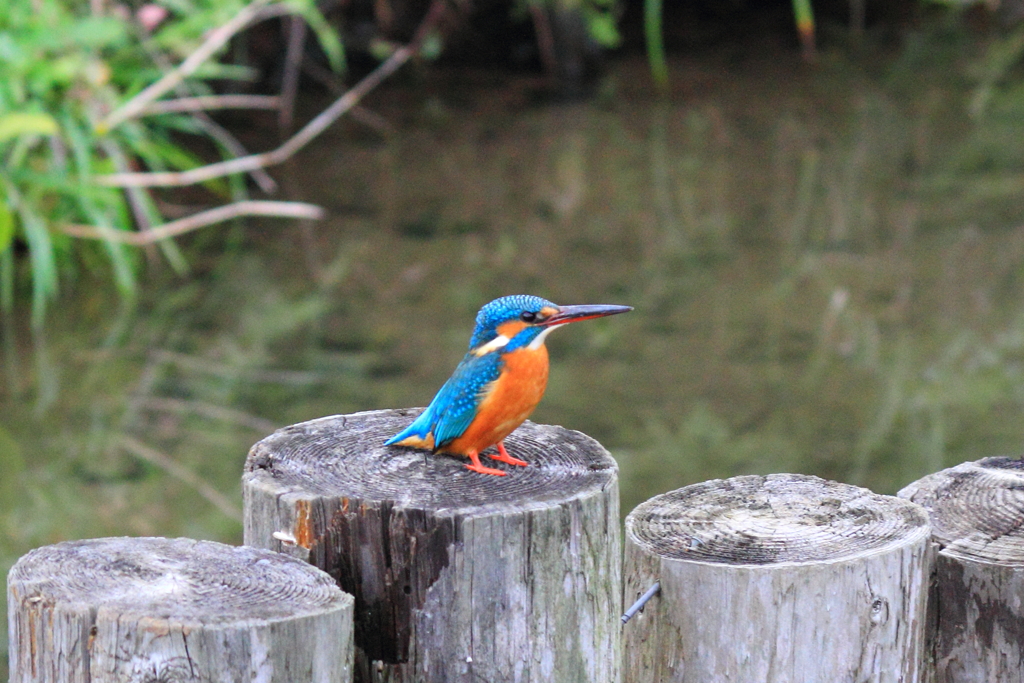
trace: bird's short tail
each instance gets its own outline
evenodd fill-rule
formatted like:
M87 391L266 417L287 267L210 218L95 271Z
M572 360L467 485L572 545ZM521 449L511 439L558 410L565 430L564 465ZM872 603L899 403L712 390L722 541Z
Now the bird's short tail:
M433 450L434 446L434 438L431 432L432 426L429 421L423 419L426 413L424 413L403 430L386 441L384 445L398 445Z

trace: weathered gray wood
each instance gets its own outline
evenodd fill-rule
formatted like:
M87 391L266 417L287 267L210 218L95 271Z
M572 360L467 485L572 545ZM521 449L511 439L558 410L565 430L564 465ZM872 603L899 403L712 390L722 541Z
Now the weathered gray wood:
M662 591L624 629L625 683L725 683L913 683L919 680L923 647L927 578L930 565L928 521L923 509L911 503L859 488L802 475L741 476L697 484L650 499L631 512L626 521L625 603L629 603L659 579Z
M329 576L300 561L269 551L187 539L139 538L109 538L66 542L37 549L21 558L8 575L11 683L243 683L349 683L352 675L352 598L341 591Z
M464 459L383 445L384 441L409 423L418 411L378 411L320 419L286 428L261 441L250 452L243 479L246 543L291 552L328 571L356 600L356 680L427 683L493 682L612 683L619 681L621 568L617 469L613 459L597 442L577 432L527 422L505 441L510 453L531 463L525 468L492 463L510 473L503 478L467 471Z
M933 540L938 550L929 607L929 640L932 668L927 679L943 683L1024 683L1024 461L1007 458L986 458L976 462L968 462L923 478L899 491L899 495L925 506L931 519Z

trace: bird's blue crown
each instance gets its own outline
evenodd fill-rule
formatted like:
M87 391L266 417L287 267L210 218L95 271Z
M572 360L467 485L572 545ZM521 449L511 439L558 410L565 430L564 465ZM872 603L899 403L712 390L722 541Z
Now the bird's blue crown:
M557 308L556 304L537 296L525 295L511 295L496 299L485 305L479 312L476 319L476 326L469 345L470 350L474 349L495 339L498 335L497 327L503 323L518 319L525 312L538 313L545 307ZM538 334L541 329L535 329Z

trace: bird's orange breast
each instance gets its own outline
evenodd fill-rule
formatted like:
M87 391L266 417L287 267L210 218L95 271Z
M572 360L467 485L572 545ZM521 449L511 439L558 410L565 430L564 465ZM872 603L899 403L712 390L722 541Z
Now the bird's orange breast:
M548 378L548 355L546 347L542 344L536 349L522 348L504 355L504 366L498 378L493 382L478 408L476 416L464 433L444 447L443 451L464 455L471 450L480 451L497 443L505 438L528 418L543 396Z

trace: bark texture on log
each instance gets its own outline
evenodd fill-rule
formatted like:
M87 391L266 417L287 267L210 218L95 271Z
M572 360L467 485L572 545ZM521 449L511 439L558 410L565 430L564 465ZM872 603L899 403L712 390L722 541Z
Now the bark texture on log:
M509 476L484 475L466 470L464 459L382 444L411 421L418 410L388 410L324 418L282 429L252 447L243 479L246 543L292 553L329 572L356 601L356 680L427 683L496 682L602 683L619 681L621 572L617 468L611 456L595 441L578 432L526 422L505 441L510 453L531 463L526 468L487 463L506 470Z
M933 540L938 550L929 607L929 640L932 666L929 679L942 683L1024 683L1024 460L1000 457L968 462L922 478L901 490L898 495L923 505L931 516Z
M924 509L906 501L810 476L781 474L708 481L655 497L634 509L626 519L625 604L629 603L660 579L661 590L623 630L625 683L711 683L741 681L749 683L910 683L918 681L923 649L927 579L930 566L928 521Z
M349 683L352 675L352 598L340 591L330 577L292 558L262 550L187 539L139 538L108 538L66 542L39 548L21 558L8 575L11 683L126 683L188 682L217 683Z

